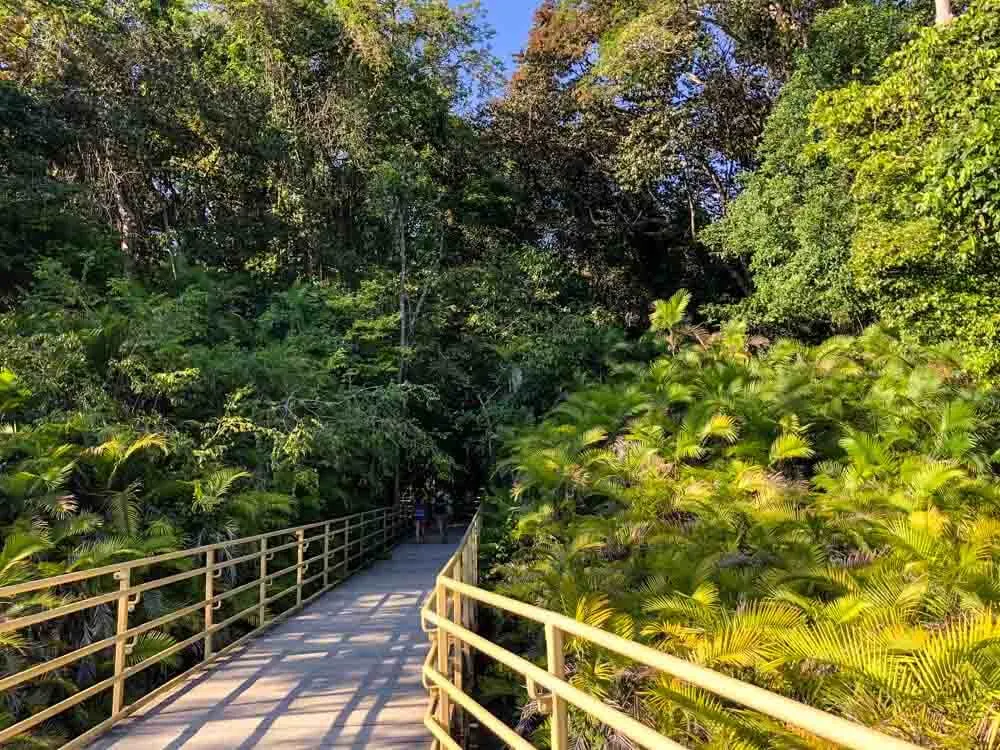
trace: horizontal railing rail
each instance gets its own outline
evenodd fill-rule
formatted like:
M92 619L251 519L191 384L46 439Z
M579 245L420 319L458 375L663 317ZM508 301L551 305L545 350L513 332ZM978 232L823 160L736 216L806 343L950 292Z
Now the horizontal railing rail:
M643 747L658 750L684 750L683 746L608 704L568 683L565 673L565 639L575 638L710 692L718 696L843 747L859 750L920 750L917 746L826 712L559 614L478 588L478 555L481 518L478 513L453 557L446 563L421 611L424 628L432 644L423 667L424 683L431 696L424 723L433 736L432 749L460 750L452 734L460 720L457 706L514 750L534 750L534 746L462 690L473 649L523 676L529 697L537 699L551 718L551 750L568 750L568 709L571 705ZM488 606L533 622L544 627L547 661L545 669L475 633L479 605Z
M114 649L112 674L0 731L0 745L19 736L108 689L112 693L109 717L63 745L63 750L83 748L114 725L199 670L295 612L391 548L405 534L408 511L400 507L376 509L309 524L85 570L0 587L0 602L16 604L21 596L55 591L70 584L95 584L108 575L117 582L117 589L79 598L56 607L21 616L0 619L0 634L22 631L103 605L115 605L116 634L0 678L0 692L8 691L105 650ZM145 593L200 577L204 579L204 598L148 621L130 626L130 618ZM203 646L203 659L130 704L126 703L126 680L200 642ZM131 666L128 661L140 635L202 612L201 630ZM215 584L227 569L256 561L256 578L224 590ZM215 615L225 601L256 589L256 602L216 623ZM202 556L199 566L140 582L133 580L139 570L170 564L183 567ZM257 625L221 650L216 650L216 634L242 621ZM294 554L295 562L273 572L267 566L279 553ZM294 604L269 618L270 605L294 595ZM272 595L267 586L294 574L295 582ZM322 551L307 557L306 552L321 545ZM320 587L305 597L304 590L311 585ZM312 565L320 565L317 573L306 576ZM250 553L240 547L255 547Z

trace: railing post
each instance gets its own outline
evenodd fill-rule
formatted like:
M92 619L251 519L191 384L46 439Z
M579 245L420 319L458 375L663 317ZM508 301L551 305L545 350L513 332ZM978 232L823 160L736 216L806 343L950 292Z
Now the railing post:
M464 583L472 585L473 583L472 579L473 573L476 563L472 556L472 545L470 541L463 553L463 561L462 566ZM471 604L467 601L463 601L462 618L463 616L463 626L468 628L471 624Z
M344 530L344 579L348 577L350 570L350 517L345 519Z
M459 690L463 689L464 653L464 643L456 639L454 658L454 683ZM462 611L463 607L462 594L457 591L452 591L452 603L453 621L464 627L464 620ZM456 562L452 574L454 580L462 582L462 575L463 565L460 557Z
M303 590L304 568L303 569L305 547L304 544L304 531L299 529L296 533L297 543L297 557L296 580L296 606L301 606L303 597Z
M388 554L390 548L389 519L389 510L385 509L382 513L383 535L383 540L384 554Z
M213 640L212 635L209 631L213 624L213 612L214 606L211 601L214 596L214 570L215 554L214 550L207 550L206 555L205 591L204 622L205 635L204 644L204 659L207 660L211 657L213 650Z
M551 750L568 750L568 733L567 706L565 700L555 693L551 693ZM551 623L546 623L545 628L548 672L560 680L565 680L565 674L563 632Z
M126 568L115 573L114 577L118 580L120 593L117 602L116 637L114 663L114 677L112 705L112 716L116 715L124 709L125 685L123 674L126 665L127 645L123 634L128 630L129 596L126 592L130 586L130 569Z
M437 668L447 681L451 681L449 673L449 637L447 631L439 625L437 629ZM438 723L450 734L450 697L442 690L438 690ZM436 611L441 619L447 620L448 593L439 576L436 585Z
M324 525L324 541L323 550L324 554L323 563L323 587L326 588L329 586L329 543L330 525L328 521Z
M473 522L475 526L472 536L473 545L472 558L473 556L471 585L475 586L479 586L479 541L481 526L480 516L477 514ZM470 619L471 629L476 632L478 628L478 613L479 601L471 601Z
M366 512L362 517L360 533L359 554L359 565L364 567L366 560L370 543L369 534L370 536L370 514Z
M259 571L260 575L259 582L259 623L258 627L263 627L265 623L266 611L267 585L267 549L268 545L266 537L262 537L260 543L260 548Z

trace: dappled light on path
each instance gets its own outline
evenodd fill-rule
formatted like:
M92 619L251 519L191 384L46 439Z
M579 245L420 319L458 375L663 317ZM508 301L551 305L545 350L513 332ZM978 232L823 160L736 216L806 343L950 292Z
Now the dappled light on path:
M189 681L140 714L122 723L93 747L103 750L251 750L258 748L413 748L430 740L422 722L428 698L421 682L421 668L429 644L420 627L419 607L455 546L430 543L422 545L406 544L396 548L392 557L360 572L304 610Z

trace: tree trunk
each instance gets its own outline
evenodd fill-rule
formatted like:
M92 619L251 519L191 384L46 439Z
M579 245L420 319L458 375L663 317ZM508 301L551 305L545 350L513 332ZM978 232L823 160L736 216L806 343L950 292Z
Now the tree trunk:
M937 25L940 26L946 25L955 19L952 8L951 0L935 0L935 4L936 16L935 20Z
M138 236L135 217L128 204L120 185L116 181L113 187L118 215L118 224L120 235L120 250L123 257L125 272L128 277L133 277L135 273Z
M400 357L399 365L398 382L403 384L405 377L406 349L408 342L407 334L408 326L408 298L406 289L407 279L407 263L405 229L405 224L402 209L397 206L396 216L397 224L397 243L400 260L399 297L400 324L399 335Z
M407 332L408 324L408 300L406 288L407 278L407 265L405 227L403 208L397 200L396 211L396 236L400 261L400 279L399 300L400 322L399 338L400 352L398 382L401 386L405 382L406 368L406 348L408 344ZM394 477L393 502L397 507L401 501L401 468L402 452L398 444ZM405 416L406 405L404 400L403 411Z
M120 250L123 258L125 272L128 277L134 276L139 240L139 228L137 218L129 202L124 185L124 181L118 174L115 167L114 152L109 142L105 142L102 152L95 153L94 163L98 178L104 182L110 194L114 215L112 220L119 230L120 238Z

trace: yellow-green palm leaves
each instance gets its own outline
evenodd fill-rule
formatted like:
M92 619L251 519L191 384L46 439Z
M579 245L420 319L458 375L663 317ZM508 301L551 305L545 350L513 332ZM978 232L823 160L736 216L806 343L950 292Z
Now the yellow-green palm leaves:
M511 445L520 548L501 575L505 591L693 661L931 747L996 747L1000 724L1000 486L994 467L999 448L996 393L970 383L945 353L908 347L877 327L854 339L841 336L815 348L783 341L763 350L736 325L715 336L683 328L683 296L655 306L654 329L666 351L651 362L622 368L617 380L577 394ZM665 678L633 675L631 666L590 648L571 650L570 669L593 693L622 704L692 747L824 747L821 742ZM578 716L573 728L582 742L597 731Z

